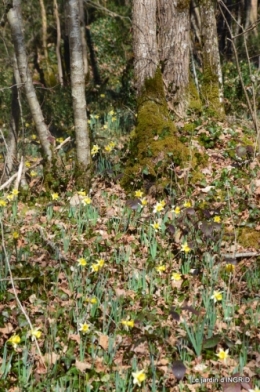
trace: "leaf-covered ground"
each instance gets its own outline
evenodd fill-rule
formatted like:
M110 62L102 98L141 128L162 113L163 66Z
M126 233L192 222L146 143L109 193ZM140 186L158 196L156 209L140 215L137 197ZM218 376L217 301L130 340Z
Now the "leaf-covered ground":
M125 159L129 138L121 135L117 113L110 111L104 124L99 123L99 116L91 116L90 124L94 130L99 128L107 138L102 145L98 140L92 153L97 167L90 194L70 188L65 191L46 193L42 185L41 166L34 166L34 153L26 163L30 179L30 191L26 196L11 189L1 191L0 210L2 244L0 260L0 391L6 391L177 391L258 391L260 387L260 327L259 199L260 191L259 158L255 155L254 136L247 124L230 121L215 124L203 118L177 124L182 141L191 148L195 146L203 154L208 156L208 164L202 171L206 179L193 185L189 180L190 168L171 167L172 182L164 195L157 195L147 189L134 190L127 195L120 186L121 159ZM113 126L118 130L118 134L108 133Z

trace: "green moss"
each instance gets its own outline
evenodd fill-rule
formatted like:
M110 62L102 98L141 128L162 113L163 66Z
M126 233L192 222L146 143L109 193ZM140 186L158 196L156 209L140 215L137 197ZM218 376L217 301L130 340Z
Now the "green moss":
M202 103L199 96L197 89L194 82L193 81L190 76L189 89L189 109L196 112L201 113L202 111Z
M201 93L204 101L207 106L207 113L210 117L214 117L220 120L224 120L225 116L223 105L219 100L219 92L220 94L219 85L217 71L212 68L210 64L205 64L203 71L203 76L201 88Z
M260 232L256 230L246 227L244 227L240 229L238 235L238 241L242 246L247 247L252 247L258 249L260 248Z
M193 123L188 123L184 125L183 130L188 133L191 134L193 134L196 127L197 126Z
M150 181L156 182L157 188L163 188L162 184L169 183L172 171L168 169L174 165L183 167L189 166L194 170L197 166L197 159L194 153L182 143L176 133L176 128L169 116L163 86L161 73L158 69L154 78L146 80L142 93L138 101L138 109L137 124L134 137L131 139L130 148L131 153L122 179L121 184L125 189L129 189L142 186L144 179L148 177Z

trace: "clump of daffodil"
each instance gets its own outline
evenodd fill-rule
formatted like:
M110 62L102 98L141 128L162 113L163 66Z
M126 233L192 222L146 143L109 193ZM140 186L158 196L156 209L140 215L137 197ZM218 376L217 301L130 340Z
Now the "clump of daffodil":
M189 201L185 201L183 205L183 207L188 208L192 206L191 202Z
M182 275L179 273L172 273L171 280L178 281L180 281L182 279Z
M77 261L79 266L84 267L87 265L87 260L84 258L79 258Z
M89 333L90 331L90 325L86 323L80 323L79 331L83 333L84 334Z
M144 197L143 196L143 192L144 191L139 190L135 191L135 197L140 198Z
M174 207L176 208L173 207L172 211L175 215L179 215L181 212L181 210L179 206Z
M133 379L133 383L134 385L136 384L140 387L142 382L146 380L146 375L144 371L145 370L139 370L141 371L133 372L132 375Z
M151 225L155 231L156 232L161 229L161 226L159 222L158 221L156 222L155 220L155 222L151 224Z
M225 363L226 361L229 357L229 349L225 350L225 351L221 348L220 348L218 353L216 354L219 359Z
M97 154L100 149L100 147L99 146L95 144L95 146L94 144L91 150L91 155L94 156Z
M129 328L133 328L135 324L133 319L132 319L129 317L126 319L121 320L121 323L128 332Z
M104 148L106 152L110 152L114 149L115 145L115 143L113 142L111 142L106 146Z
M191 249L188 244L187 241L185 242L181 245L181 251L186 252L184 253L188 253L192 250Z
M31 163L28 161L26 161L25 164L26 167L29 168L31 167Z
M156 267L155 266L156 271L160 274L158 275L162 275L163 271L164 273L166 269L166 266L164 265L160 265Z
M31 336L32 341L35 341L36 339L40 339L42 335L42 331L41 333L39 326L38 328L35 328L29 331L29 335Z
M32 177L36 177L37 176L37 172L33 170L30 171L30 176Z
M97 262L91 265L91 268L92 272L97 272L103 267L105 262L104 259L101 259L97 260Z
M154 206L153 213L163 212L161 211L163 211L165 206L165 202L163 200L161 201L156 203L155 208Z
M16 349L18 345L19 343L20 345L21 340L20 336L15 334L16 335L11 336L7 341L8 343L12 345L14 349Z
M59 199L59 194L57 193L53 193L51 194L52 200L54 200L55 201Z
M235 265L230 263L229 263L227 264L226 264L225 268L226 272L230 273L234 273L235 269Z
M6 207L7 204L5 200L1 199L0 200L0 207L3 207L1 208Z
M221 220L220 216L215 216L213 220L214 220L215 223L220 223L221 221Z
M214 301L214 303L215 303L222 300L223 296L222 297L222 292L218 291L214 291L212 297L211 295L211 299L215 300Z
M89 196L85 197L83 200L82 198L82 203L85 205L90 205L92 202L91 198Z

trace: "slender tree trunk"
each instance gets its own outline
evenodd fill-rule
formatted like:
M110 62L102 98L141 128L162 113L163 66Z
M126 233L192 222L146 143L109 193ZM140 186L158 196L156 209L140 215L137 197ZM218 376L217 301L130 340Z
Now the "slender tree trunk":
M189 103L189 88L190 74L189 70L190 54L190 1L184 0L158 0L158 9L159 31L158 37L159 41L159 54L162 67L163 79L165 87L166 97L168 102L169 108L173 110L182 117L185 116Z
M86 27L84 11L84 7L83 0L78 0L79 2L79 6L80 24L80 28L82 47L83 58L84 68L84 73L85 79L86 79L88 72L88 64L87 51L86 32Z
M85 91L84 65L83 61L81 37L80 31L79 10L79 5L77 0L68 0L67 5L67 9L69 32L70 61L71 75L71 85L73 102L74 118L75 129L76 137L77 165L79 169L78 178L78 182L86 181L85 187L89 185L91 166L90 141L87 125L86 102Z
M46 78L45 78L48 84L50 84L50 73L48 57L47 44L47 18L46 11L45 7L44 0L39 0L40 2L41 15L42 23L42 42L43 46L44 58L46 66Z
M214 4L213 0L200 0L201 23L202 37L202 46L203 68L203 76L202 89L201 89L204 101L208 106L208 108L220 116L224 114L223 101L223 87L222 72L219 53L217 31Z
M135 56L134 65L134 72L137 91L139 95L144 84L145 79L154 77L157 68L159 63L156 35L156 0L133 0L133 47Z
M21 81L24 86L27 98L32 115L40 140L44 153L50 162L52 157L52 152L50 142L50 134L44 120L42 112L36 94L32 81L32 79L28 65L27 60L23 34L22 29L20 10L20 0L15 0L13 7L8 11L7 17L11 30L14 47Z
M57 33L56 51L58 67L58 72L60 85L63 86L63 74L61 58L60 50L61 42L61 31L59 14L57 0L54 0L54 12L56 21Z

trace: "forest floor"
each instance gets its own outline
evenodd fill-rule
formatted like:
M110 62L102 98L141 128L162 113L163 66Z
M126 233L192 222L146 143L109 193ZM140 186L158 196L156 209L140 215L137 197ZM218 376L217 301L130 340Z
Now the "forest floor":
M172 183L166 196L144 193L143 188L126 195L120 184L120 160L127 150L128 136L117 137L95 156L97 172L93 179L91 192L87 195L84 190L46 193L42 186L42 178L30 173L30 195L26 197L9 189L1 191L0 210L2 245L0 260L0 391L74 391L161 391L259 391L260 385L260 245L260 183L259 156L255 156L254 135L248 126L237 122L221 123L202 120L186 133L184 123L177 124L182 140L188 145L195 145L201 153L208 156L208 164L202 171L205 179L196 185L189 182L189 171L175 167L172 171ZM34 157L28 156L27 167L34 162Z

